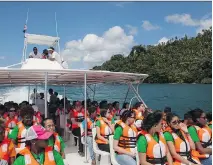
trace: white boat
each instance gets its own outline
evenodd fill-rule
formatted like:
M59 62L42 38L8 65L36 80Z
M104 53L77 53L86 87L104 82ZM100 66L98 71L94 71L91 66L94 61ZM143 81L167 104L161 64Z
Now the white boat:
M129 86L136 95L132 99L136 98L140 101L144 102L138 93L138 90L132 85L141 83L149 75L145 74L128 73L120 72L112 72L108 71L88 70L66 69L60 64L55 61L51 61L47 59L38 59L32 58L28 59L26 53L28 43L29 44L43 45L50 46L57 46L60 53L59 41L59 37L54 37L42 35L31 34L27 34L24 40L24 46L22 59L21 63L12 65L5 67L0 67L0 86L16 86L21 85L25 86L38 85L45 85L45 100L47 100L47 85L64 86L62 87L78 85L84 87L84 98L86 103L87 97L87 86L91 84L106 83L115 83L128 84ZM85 145L85 157L80 157L77 152L77 148L69 141L73 139L72 137L66 140L66 144L67 148L65 149L66 155L65 163L70 165L75 164L82 165L89 162L88 159L87 148ZM47 104L45 104L45 116L47 116ZM65 137L69 134L66 130ZM15 67L19 65L21 67ZM64 97L66 94L64 91ZM104 162L100 164L105 164ZM85 105L86 110L86 104Z

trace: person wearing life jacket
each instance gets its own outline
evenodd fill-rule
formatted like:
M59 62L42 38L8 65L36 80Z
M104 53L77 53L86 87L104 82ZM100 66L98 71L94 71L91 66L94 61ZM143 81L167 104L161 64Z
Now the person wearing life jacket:
M48 140L48 145L53 147L54 149L55 150L60 153L63 159L65 159L65 154L64 152L65 144L61 136L59 136L59 135L55 130L55 125L53 119L49 118L45 118L43 122L43 125L45 129L53 134Z
M120 115L118 116L121 116L123 112L130 109L130 106L128 102L124 102L126 103L123 103L122 109L120 110L118 114Z
M212 130L212 112L208 112L206 115L207 120L208 124L208 125Z
M116 153L116 159L118 163L118 164L125 165L136 165L136 151L135 149L136 145L136 141L138 132L136 126L134 125L135 115L134 111L130 110L127 110L123 112L121 116L121 120L116 123L115 126L115 131L113 139L114 139L113 143L113 147Z
M197 157L205 158L207 159L200 159L202 165L213 163L212 162L212 131L207 124L206 113L205 115L204 111L198 108L190 111L189 112L192 117L193 125L189 126L188 129L190 135L195 144L197 152Z
M187 124L187 127L193 124L192 117L190 113L188 112L184 114L184 120L182 121L186 126Z
M13 107L11 107L8 112L8 115L5 119L5 124L6 128L8 128L12 130L16 125L18 122L18 116L16 115L15 108Z
M101 109L101 114L100 112L101 118L100 116L96 122L96 142L98 146L99 149L103 151L110 152L109 143L109 136L113 134L114 132L114 118L113 118L110 110L108 109Z
M173 158L173 165L180 165L184 164L189 165L201 164L199 158L193 156L191 151L194 150L195 150L195 145L190 136L188 132L187 126L185 124L181 123L179 118L176 114L172 113L167 113L166 121L167 121L168 126L165 131L164 134L169 150Z
M119 118L119 114L120 110L119 103L120 102L116 101L112 103L112 107L114 108L112 110L113 114L113 118L114 116L117 120Z
M81 137L80 126L79 128L80 123L84 120L84 111L82 109L82 105L80 101L77 101L75 104L75 108L73 110L71 114L72 130L73 135L78 137L78 152L80 156L84 156L83 145L81 142Z
M133 112L134 111L136 115L135 124L138 130L142 129L141 128L144 117L143 115L145 111L145 106L142 102L139 102L135 103L135 104L133 108Z
M12 140L15 145L17 145L16 147L20 148L21 147L25 147L26 138L25 140L26 131L29 127L33 125L33 119L34 111L32 107L28 105L27 106L23 106L21 110L20 114L22 118L23 119L19 122L17 124L13 129L11 133L10 133L8 137Z
M41 124L42 120L42 116L41 111L40 113L37 105L32 105L32 107L34 110L33 123L36 124Z
M85 136L85 128L87 123L87 137L86 142L87 142L90 154L90 157L92 161L91 165L96 165L95 154L93 150L93 145L92 130L95 126L96 117L97 113L96 112L96 107L94 106L90 106L92 107L88 107L88 116L86 120L84 119L83 123L82 121L83 130L84 128L83 135L80 136Z
M0 164L2 165L6 165L10 164L12 165L15 159L16 154L14 145L13 144L11 140L10 140L6 137L5 136L5 128L4 126L0 124Z
M139 132L137 139L137 147L139 159L139 163L142 165L166 165L164 164L172 165L173 162L170 153L168 152L168 148L163 133L159 131L161 131L162 125L163 115L161 111L156 111L154 112L149 114L144 120L142 126L142 131Z
M61 156L58 152L54 150L52 146L48 146L48 140L52 135L54 133L45 130L41 125L33 125L35 126L31 126L26 132L26 147L22 148L18 148L16 149L17 155L16 159L13 165L65 165Z

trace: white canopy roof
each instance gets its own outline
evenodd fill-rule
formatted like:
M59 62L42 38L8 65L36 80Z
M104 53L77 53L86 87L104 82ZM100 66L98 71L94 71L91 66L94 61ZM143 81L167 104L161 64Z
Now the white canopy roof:
M45 83L45 73L48 73L48 85L65 85L70 86L78 84L79 85L83 85L84 83L84 76L86 72L87 78L87 84L108 83L137 83L141 82L146 78L149 76L146 74L136 74L132 73L116 72L103 71L87 70L75 70L71 69L71 70L67 69L61 70L46 70L38 69L34 70L30 69L14 69L10 68L12 69L0 69L0 85L29 85L34 84L41 85Z
M59 40L60 38L59 37L55 37L43 35L31 34L26 34L26 38L27 44L31 44L42 45L52 46L56 45L56 44Z

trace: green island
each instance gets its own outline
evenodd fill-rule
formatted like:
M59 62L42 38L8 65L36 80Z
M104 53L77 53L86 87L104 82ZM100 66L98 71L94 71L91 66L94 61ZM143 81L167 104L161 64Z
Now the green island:
M203 33L198 33L196 37L190 37L190 38L185 35L183 38L179 39L177 37L170 39L167 43L163 43L156 45L138 45L133 47L129 55L125 56L121 54L112 55L111 59L105 62L100 66L96 66L91 69L94 70L105 70L117 72L145 73L150 75L145 81L145 83L195 83L208 84L212 83L212 26L208 29L201 32Z

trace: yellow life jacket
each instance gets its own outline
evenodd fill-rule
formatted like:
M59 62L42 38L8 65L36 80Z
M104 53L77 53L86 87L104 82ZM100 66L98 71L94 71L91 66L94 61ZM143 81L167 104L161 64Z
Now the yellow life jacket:
M137 138L137 134L138 132L136 126L134 124L130 126L129 126L123 122L121 121L117 122L117 124L123 128L122 136L120 138L118 144L118 146L124 149L129 152L135 153L136 142Z

